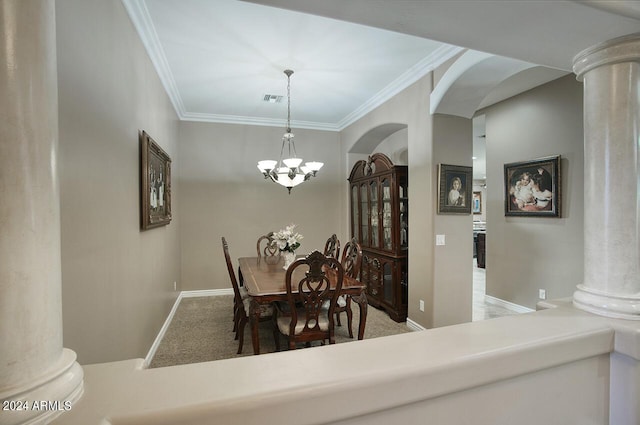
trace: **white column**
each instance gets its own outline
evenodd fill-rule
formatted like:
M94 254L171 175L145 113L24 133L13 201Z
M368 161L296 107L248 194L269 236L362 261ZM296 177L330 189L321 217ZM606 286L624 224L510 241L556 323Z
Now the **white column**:
M57 163L58 127L55 28L55 9L53 0L0 0L0 400L14 402L7 405L10 409L0 411L1 424L46 423L63 412L81 396L83 387L83 373L74 352L62 347L60 208Z
M584 282L578 286L573 298L573 304L578 308L608 317L640 320L640 69L640 33L609 41L585 50L574 58L574 71L579 79L584 80L584 154L585 158L584 183Z

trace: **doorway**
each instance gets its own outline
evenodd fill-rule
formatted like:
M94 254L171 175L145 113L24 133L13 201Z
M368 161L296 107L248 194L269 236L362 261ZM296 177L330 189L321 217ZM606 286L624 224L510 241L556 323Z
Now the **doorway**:
M486 187L486 146L485 115L480 115L472 119L473 155L473 196L472 203L473 225L473 304L472 319L474 321L487 319L487 307L485 299L486 291L486 270L484 237L486 237L487 196Z

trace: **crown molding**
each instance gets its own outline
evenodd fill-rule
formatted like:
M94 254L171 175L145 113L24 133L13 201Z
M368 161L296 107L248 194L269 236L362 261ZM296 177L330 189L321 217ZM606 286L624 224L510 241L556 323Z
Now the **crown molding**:
M144 0L122 0L133 23L154 66L178 117L182 121L189 121L286 127L286 122L281 119L187 112L183 102ZM327 123L303 121L291 121L292 128L310 129L328 131L340 131L378 107L464 49L460 47L449 45L444 45L437 49L408 70L355 110L336 123Z
M143 0L121 0L125 7L154 66L170 100L179 118L181 120L186 111L184 105L160 42L146 5Z
M250 125L256 125L286 128L287 124L286 120L282 119L277 119L254 117L214 114L198 113L187 112L179 118L184 121L205 122ZM336 124L316 122L291 120L291 128L296 129L307 129L329 131L338 131L342 130Z
M344 118L337 124L338 128L342 130L373 110L383 104L396 95L457 54L465 50L464 48L450 45L445 45L440 47L405 72L362 105Z

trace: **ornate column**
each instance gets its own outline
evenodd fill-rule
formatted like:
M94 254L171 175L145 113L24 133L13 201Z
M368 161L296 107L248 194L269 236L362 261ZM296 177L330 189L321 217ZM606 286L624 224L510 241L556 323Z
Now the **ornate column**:
M0 400L9 402L0 414L2 424L45 423L72 407L73 402L81 396L83 388L83 373L74 352L62 347L60 207L57 171L58 117L55 30L55 9L53 0L0 0L0 266Z
M578 286L572 301L576 307L599 315L616 318L640 320L640 73L640 33L609 41L585 50L574 58L574 71L579 79L584 81L584 146L585 165L584 176L584 282Z

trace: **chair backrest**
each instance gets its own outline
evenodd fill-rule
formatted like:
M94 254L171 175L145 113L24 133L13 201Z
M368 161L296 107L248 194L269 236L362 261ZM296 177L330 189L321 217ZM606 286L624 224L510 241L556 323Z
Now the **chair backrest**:
M273 244L273 232L269 232L268 234L260 236L257 241L257 257L263 257L277 259L279 262L280 256L280 251L277 246Z
M324 255L316 250L306 257L295 261L288 269L286 273L285 282L289 307L291 314L289 337L292 338L297 327L304 323L303 330L295 336L298 341L320 340L327 339L333 340L333 330L334 312L342 286L344 274L342 267L336 259ZM328 321L328 326L321 330L321 321ZM291 278L295 275L303 276L300 280ZM324 307L328 303L329 307L328 311ZM332 273L330 278L325 271ZM306 272L300 274L300 269ZM333 279L335 285L330 284ZM299 309L295 307L303 306Z
M345 246L342 255L341 262L345 275L353 278L358 279L360 273L362 261L362 249L356 238L352 238Z
M232 285L234 292L235 302L240 305L242 305L242 299L239 288L238 281L237 281L233 265L230 256L227 242L225 238L226 237L222 237L222 243L224 254L229 275Z
M340 251L340 242L336 234L334 234L326 241L324 249L324 255L335 258L335 259L339 259Z

